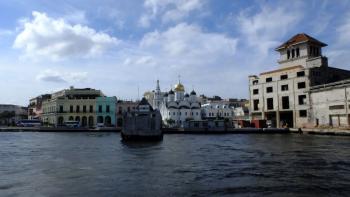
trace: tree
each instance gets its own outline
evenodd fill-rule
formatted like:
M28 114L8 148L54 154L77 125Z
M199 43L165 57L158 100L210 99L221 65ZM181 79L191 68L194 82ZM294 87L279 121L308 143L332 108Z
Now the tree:
M165 121L167 124L168 125L173 125L175 122L176 121L170 118L166 118L168 119L165 119Z

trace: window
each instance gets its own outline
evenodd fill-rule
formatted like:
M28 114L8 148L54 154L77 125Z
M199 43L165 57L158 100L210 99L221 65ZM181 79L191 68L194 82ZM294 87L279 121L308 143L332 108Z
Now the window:
M309 48L309 55L311 56L313 53L313 47L311 45Z
M84 104L83 108L83 112L86 113L86 106Z
M267 110L273 110L274 106L273 105L273 98L267 98Z
M272 82L272 77L268 77L270 78L266 78L266 82Z
M173 112L174 117L175 116L175 112Z
M290 50L287 50L287 59L290 59Z
M76 112L79 113L80 111L80 106L78 106L80 105L76 106Z
M185 112L185 116L187 116L187 112Z
M110 111L110 106L108 104L106 107L106 112L109 113Z
M273 87L267 87L266 90L267 93L269 93L273 92Z
M281 80L285 80L288 79L288 75L281 75L280 78Z
M70 109L70 113L73 113L73 106L71 104Z
M101 113L102 111L102 105L99 105L98 108L98 112ZM130 109L129 107L128 109Z
M329 110L334 110L343 109L346 107L343 105L332 105L334 106L329 106Z
M127 107L127 112L130 112L131 108L130 110L130 107ZM101 112L102 110L102 105L101 107Z
M93 113L93 106L91 104L90 106L89 109L90 107L89 112L92 113ZM120 111L121 111L121 110L120 109Z
M63 105L59 106L59 113L63 113L63 106L61 106Z
M298 85L298 89L304 89L306 86L305 82L299 82Z
M296 48L296 57L300 57L300 52L299 48Z
M288 85L282 85L281 87L281 91L288 91Z
M255 95L259 94L259 90L257 89L253 89L253 94Z
M295 56L295 49L292 49L292 58L296 57Z
M282 99L282 109L289 109L289 97L287 96L283 96Z
M299 117L307 117L307 110L299 110Z
M254 85L258 84L258 80L255 80L251 83Z
M259 110L259 105L258 107L259 103L259 100L253 100L253 107L255 111L258 110Z
M297 77L301 77L305 76L305 72L304 71L300 71L298 72L297 73Z
M306 104L306 95L299 95L298 97L299 105L303 105Z

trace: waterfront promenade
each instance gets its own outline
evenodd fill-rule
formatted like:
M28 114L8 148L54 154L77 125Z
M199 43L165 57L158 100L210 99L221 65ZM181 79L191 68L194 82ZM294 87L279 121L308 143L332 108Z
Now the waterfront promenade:
M331 135L346 136L350 136L350 130L342 129L322 128L324 129L318 128L310 129L302 128L304 129L288 128L283 129L273 128L234 128L223 130L214 130L210 131L206 130L187 130L180 128L168 129L170 128L163 128L163 133L166 134L209 134L213 135L218 134L289 134L293 133L300 134L323 135ZM105 128L92 129L82 128L63 128L41 127L0 127L0 132L120 132L122 128L113 128L115 127Z

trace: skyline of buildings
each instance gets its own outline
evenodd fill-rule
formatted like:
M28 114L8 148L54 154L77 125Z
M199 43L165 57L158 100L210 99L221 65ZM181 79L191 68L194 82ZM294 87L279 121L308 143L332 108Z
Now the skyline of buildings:
M253 1L234 1L224 0L219 2L212 0L164 1L108 1L100 2L76 0L72 1L64 0L61 7L50 1L45 2L28 0L25 6L21 1L11 1L5 0L0 2L0 7L3 11L0 15L4 20L0 21L0 78L7 82L0 85L3 95L0 99L0 103L26 105L28 97L34 97L43 93L51 93L72 86L81 88L90 87L103 90L105 94L119 96L129 100L138 98L138 89L143 92L154 86L154 82L158 79L161 81L163 88L176 83L178 74L182 75L182 82L189 87L193 85L197 92L208 96L218 95L224 98L248 98L249 93L246 89L247 75L276 69L277 54L274 53L274 48L284 40L299 32L305 32L327 43L333 43L322 51L329 56L329 65L345 69L349 66L343 62L350 62L349 27L348 13L350 2L341 0L335 4L330 1L264 1L257 3ZM152 16L154 10L158 11Z
M248 87L250 93L249 100L243 99L223 99L219 96L208 97L202 94L198 96L194 89L191 91L182 84L179 77L178 82L168 90L161 91L159 79L156 83L156 88L151 91L146 91L143 95L154 108L159 110L165 125L181 127L188 121L201 121L202 119L221 118L237 119L236 116L242 119L261 120L267 120L273 127L281 127L285 126L301 128L322 125L350 125L350 120L348 100L347 84L350 77L350 71L329 66L328 59L324 54L322 48L328 45L304 33L298 33L274 49L281 54L278 60L280 66L275 70L262 72L258 75L248 75L249 80ZM117 125L123 121L119 118L124 113L134 110L137 102L117 100L117 97L107 97L99 90L88 88L75 88L71 86L70 89L66 89L50 94L44 94L29 100L28 115L30 119L40 118L45 124L54 125L61 125L66 121L79 121L83 127L93 127L100 123L107 125ZM328 101L327 97L334 98L325 92L328 92L337 93L344 104L333 104L332 102L339 103L339 100ZM345 95L333 90L344 88ZM324 94L325 101L313 95ZM249 117L245 114L249 111Z

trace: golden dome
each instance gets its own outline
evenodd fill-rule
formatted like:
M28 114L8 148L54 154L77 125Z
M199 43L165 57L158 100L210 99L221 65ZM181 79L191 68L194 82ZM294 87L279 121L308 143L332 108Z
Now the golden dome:
M174 90L176 91L180 91L184 92L185 90L184 86L180 83L179 83L175 85Z

